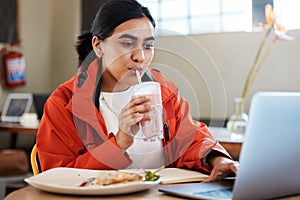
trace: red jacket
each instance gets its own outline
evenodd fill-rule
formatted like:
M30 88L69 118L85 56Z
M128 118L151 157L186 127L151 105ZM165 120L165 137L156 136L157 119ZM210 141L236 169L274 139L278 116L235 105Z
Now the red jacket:
M83 84L79 84L80 73L61 85L53 92L47 101L44 108L44 114L40 124L37 136L37 147L39 160L43 171L57 167L68 167L92 169L118 169L125 168L131 164L131 159L118 146L115 140L113 133L108 133L103 117L94 102L97 82L98 63L95 59L88 68L86 78ZM185 168L209 172L212 169L201 162L212 149L230 158L229 154L225 150L222 146L215 142L208 130L205 124L192 120L189 105L185 99L178 95L178 88L158 71L149 69L149 71L153 79L161 84L162 98L163 105L164 135L163 143L165 151L166 166L171 167Z

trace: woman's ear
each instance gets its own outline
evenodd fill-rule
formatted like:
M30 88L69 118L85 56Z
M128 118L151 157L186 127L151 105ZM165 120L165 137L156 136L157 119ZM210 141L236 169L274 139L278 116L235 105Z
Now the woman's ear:
M93 36L92 43L93 49L98 58L102 57L103 53L102 52L102 42L97 36Z

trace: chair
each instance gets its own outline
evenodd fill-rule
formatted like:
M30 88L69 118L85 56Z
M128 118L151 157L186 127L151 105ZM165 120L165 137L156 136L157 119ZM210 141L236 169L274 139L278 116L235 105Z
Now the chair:
M6 176L0 176L0 199L4 199L4 195L5 197L7 183L23 181L24 179L29 177L32 176L32 173L28 172L28 173L20 175Z
M37 148L35 143L34 145L31 152L30 160L33 173L35 175L39 174L41 172L41 168L40 168L37 152Z
M1 152L0 161L2 169L0 176L0 199L4 199L5 193L6 195L7 186L10 184L18 183L22 181L22 183L25 178L32 176L32 173L28 171L28 160L26 152L22 150L18 149L9 149L5 150L2 150Z

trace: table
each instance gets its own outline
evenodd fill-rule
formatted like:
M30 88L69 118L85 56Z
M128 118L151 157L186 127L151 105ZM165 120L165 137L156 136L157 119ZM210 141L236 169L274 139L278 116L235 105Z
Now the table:
M26 134L35 134L37 132L38 128L38 126L28 126L22 125L18 123L12 123L0 122L0 131L5 131L9 132L14 133L18 132Z
M17 200L21 199L28 200L139 200L143 199L162 200L178 200L183 198L181 198L167 195L158 191L158 188L170 186L171 185L157 185L157 186L148 190L130 194L113 196L81 196L63 195L45 192L38 190L31 186L28 186L24 188L15 191L6 196L5 200ZM300 195L296 195L298 196L294 196L282 198L279 199L286 200L296 200L300 198Z
M158 188L168 186L166 185L159 185L155 187L144 191L138 192L137 193L109 196L74 196L62 195L51 193L41 191L31 186L26 187L13 192L6 196L5 200L29 199L32 200L38 199L39 200L65 200L95 200L99 199L104 200L121 200L150 199L157 200L155 199L164 200L172 200L181 199L181 198L169 196L162 193L158 191Z
M0 122L0 133L2 132L6 132L11 134L10 141L10 148L15 148L16 141L17 135L18 133L25 134L36 134L38 129L38 126L27 126L16 123L12 123Z

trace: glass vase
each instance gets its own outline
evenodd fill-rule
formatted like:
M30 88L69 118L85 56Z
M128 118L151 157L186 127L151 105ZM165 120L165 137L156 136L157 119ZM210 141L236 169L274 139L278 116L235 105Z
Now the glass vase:
M227 129L230 133L231 134L231 138L236 139L242 139L245 135L246 128L248 121L248 116L245 112L244 110L245 110L244 98L235 98L235 111L233 115L231 115L227 123Z

